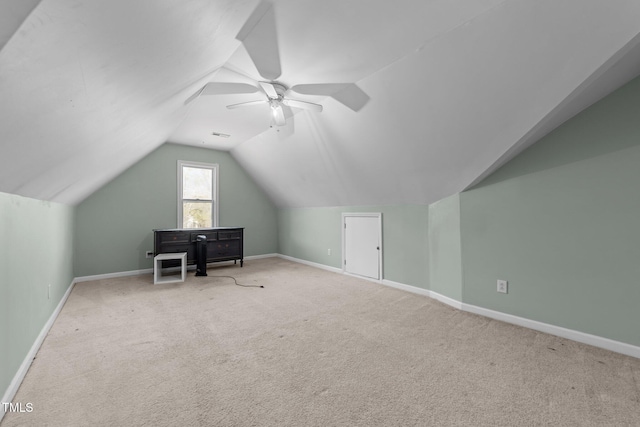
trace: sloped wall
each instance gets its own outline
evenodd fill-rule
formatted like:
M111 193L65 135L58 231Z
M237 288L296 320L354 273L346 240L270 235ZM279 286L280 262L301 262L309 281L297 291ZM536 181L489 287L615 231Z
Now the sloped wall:
M152 268L152 259L145 258L145 252L153 250L153 228L175 228L177 224L177 160L184 160L219 164L219 226L245 226L244 256L277 253L277 210L264 193L227 152L170 144L165 144L146 157L99 190L77 206L76 232L75 273L77 277Z
M461 226L464 285L463 302L635 345L640 345L640 184L640 79L636 79L559 127L488 178L477 187L461 194ZM509 280L509 294L496 293L496 279Z
M4 394L35 341L72 282L73 278L73 231L74 209L68 206L4 193L0 193L0 317L0 398Z

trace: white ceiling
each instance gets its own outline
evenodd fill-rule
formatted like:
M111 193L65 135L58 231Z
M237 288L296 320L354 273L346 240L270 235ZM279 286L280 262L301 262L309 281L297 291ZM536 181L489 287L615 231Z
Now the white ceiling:
M228 110L226 105L263 98L256 81L263 79L254 63L256 48L235 38L259 4L259 0L98 0L0 1L0 191L74 205L166 141L229 151L280 207L382 204L428 204L469 187L571 116L640 73L640 3L635 0L386 0L278 0L257 27L271 23L276 40L255 36L268 61L278 54L281 73L277 80L287 86L324 83L356 83L349 88L366 103L353 111L341 92L331 97L289 92L291 98L323 104L322 114L293 109L285 127L271 127L268 105ZM256 87L256 93L213 94L210 84L200 97L197 93L208 82L248 83ZM230 134L229 138L215 137L212 132Z

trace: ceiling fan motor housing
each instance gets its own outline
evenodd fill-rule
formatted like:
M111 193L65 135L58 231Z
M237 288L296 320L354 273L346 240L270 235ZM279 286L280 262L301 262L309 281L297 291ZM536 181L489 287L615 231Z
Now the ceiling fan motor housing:
M280 101L283 99L285 94L287 90L287 87L280 83L276 82L271 82L271 84L278 96L277 98ZM275 98L273 98L270 96L273 99L277 99Z

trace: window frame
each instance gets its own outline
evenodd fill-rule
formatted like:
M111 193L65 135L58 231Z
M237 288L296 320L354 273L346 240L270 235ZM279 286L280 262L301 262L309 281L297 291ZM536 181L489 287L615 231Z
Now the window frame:
M183 206L185 201L201 202L205 201L208 202L208 200L191 199L183 199L183 168L186 167L206 169L212 170L212 210L211 208L212 216L212 227L218 227L219 207L219 194L218 190L219 174L219 165L217 164L189 161L178 160L177 165L177 228L184 229L183 222Z

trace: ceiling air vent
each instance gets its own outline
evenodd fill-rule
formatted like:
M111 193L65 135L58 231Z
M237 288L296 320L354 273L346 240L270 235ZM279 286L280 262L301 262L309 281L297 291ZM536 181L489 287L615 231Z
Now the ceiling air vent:
M216 132L212 132L212 135L215 136L223 138L229 138L230 136L231 135L227 134Z

